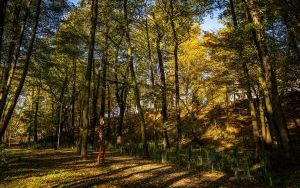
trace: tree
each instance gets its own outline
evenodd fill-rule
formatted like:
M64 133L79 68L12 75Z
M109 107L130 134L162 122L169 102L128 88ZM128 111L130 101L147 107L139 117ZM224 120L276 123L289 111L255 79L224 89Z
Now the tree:
M240 59L242 59L242 63L243 70L244 76L245 85L247 93L247 97L249 102L249 109L251 117L251 121L252 123L254 140L256 144L256 149L258 150L260 146L260 137L258 125L258 113L252 96L251 85L251 78L250 78L248 66L245 60L243 60L244 59L243 44L239 41L238 40L237 47L237 52ZM230 0L230 8L232 16L233 24L233 25L236 31L239 27L238 25L237 18L235 10L235 6L233 0Z
M173 52L174 56L175 72L175 95L175 99L176 117L177 137L177 141L176 142L177 146L176 147L178 151L180 148L180 146L182 134L180 118L180 108L179 104L180 100L179 81L178 68L179 70L178 63L178 49L179 43L178 39L177 32L174 19L174 0L170 0L170 21L172 29L173 38L174 42L174 48Z
M33 25L31 38L25 60L25 62L22 74L19 83L12 101L12 103L8 110L6 117L4 119L2 127L0 131L0 136L1 138L4 134L5 130L7 127L11 118L16 105L20 94L24 85L25 80L27 75L30 61L30 58L32 54L33 48L37 30L38 25L39 21L39 17L41 8L41 0L38 0L37 2L37 6L34 25Z
M93 0L92 3L91 10L92 14L91 21L91 26L89 38L88 55L88 63L86 68L85 81L83 95L83 102L84 100L83 107L83 116L82 114L83 119L81 131L81 158L84 160L88 159L87 158L87 145L88 141L87 140L90 115L90 109L89 111L90 101L90 88L91 82L92 66L94 57L95 39L96 27L97 23L98 9L98 0Z
M125 29L125 33L126 41L128 46L127 61L128 66L129 66L131 78L133 83L134 93L135 97L135 101L138 111L140 115L141 123L141 140L143 144L144 154L145 158L149 156L148 150L148 146L146 134L146 125L144 117L144 113L141 105L140 94L134 68L133 60L133 56L132 54L133 50L131 44L131 40L129 28L129 22L127 4L127 0L124 0L123 3L123 7L125 22L125 26L124 24Z
M264 27L259 16L258 9L257 5L255 1L251 0L247 4L251 18L251 20L255 25L255 39L257 51L259 58L261 62L261 71L262 77L260 80L261 87L264 92L266 105L267 115L269 118L269 122L274 129L279 131L279 140L282 145L283 149L285 150L287 155L289 155L291 148L289 136L285 118L282 109L280 99L278 94L276 77L272 63L270 57L268 48L266 43Z
M0 3L0 59L2 59L1 56L2 46L3 36L4 26L4 22L6 14L7 0L1 0Z

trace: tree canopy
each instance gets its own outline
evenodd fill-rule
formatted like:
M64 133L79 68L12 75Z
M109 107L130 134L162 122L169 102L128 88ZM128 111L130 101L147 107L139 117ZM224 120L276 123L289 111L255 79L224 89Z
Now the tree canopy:
M296 0L281 1L277 0L142 0L81 0L77 6L67 0L0 0L0 136L3 144L20 144L59 148L75 146L83 160L87 159L90 150L99 151L98 163L106 162L106 148L131 149L143 156L155 158L158 151L159 159L164 163L170 161L186 161L182 156L182 152L189 156L197 148L204 148L215 153L230 154L242 153L248 159L247 166L254 166L262 161L266 168L271 168L275 161L285 160L287 164L292 164L300 153L298 149L300 120L299 102L300 80L300 3ZM205 31L200 27L205 16L213 14L218 10L223 27L216 31ZM267 174L263 167L258 167L256 174L260 171ZM266 183L272 184L272 180L265 178Z

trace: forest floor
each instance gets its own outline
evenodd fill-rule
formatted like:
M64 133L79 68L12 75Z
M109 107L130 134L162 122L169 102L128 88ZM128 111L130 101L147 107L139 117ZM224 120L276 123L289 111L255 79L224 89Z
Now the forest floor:
M48 149L43 150L23 149L9 149L8 152L10 162L6 171L2 174L4 179L0 180L0 187L123 187L213 187L263 187L252 182L237 181L235 178L226 176L224 173L215 171L193 171L167 164L163 164L150 160L123 155L115 152L109 152L107 155L107 160L105 164L99 165L96 164L96 153L92 153L86 161L82 161L77 154L73 150L65 149L58 150Z

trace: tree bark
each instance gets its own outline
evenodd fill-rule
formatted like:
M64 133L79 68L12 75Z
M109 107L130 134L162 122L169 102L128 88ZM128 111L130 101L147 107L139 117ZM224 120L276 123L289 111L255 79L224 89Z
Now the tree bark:
M118 104L119 110L119 115L117 129L117 145L122 145L123 141L122 137L123 129L123 124L126 107L127 91L127 84L123 85L120 88L118 82L118 78L117 71L114 72L116 72L115 77L116 81L115 86L115 91L116 99Z
M149 61L148 64L150 72L150 77L153 94L153 101L155 112L155 114L158 114L157 97L155 93L155 83L153 59L152 58L152 52L150 39L149 30L148 22L148 18L146 16L145 22L145 26L147 42L148 60ZM156 126L156 120L153 124L154 134L155 140L155 144L159 143L158 142L158 132ZM146 9L147 9L147 0L145 4ZM148 9L146 12L147 12L148 15Z
M15 15L13 19L13 28L10 33L10 41L8 51L8 57L7 62L3 68L3 73L4 71L3 77L0 78L1 80L1 87L2 87L0 91L0 117L2 114L2 105L4 101L2 100L6 100L7 96L7 81L9 77L9 74L11 67L13 59L13 56L15 48L18 35L19 15L20 17L21 7L19 6L17 6L14 11L14 15Z
M258 150L260 146L260 137L258 125L258 118L257 114L258 114L256 109L255 104L253 100L251 89L251 79L249 73L248 67L244 57L243 52L244 47L242 43L240 42L238 42L237 46L237 50L239 57L242 61L243 70L245 83L246 88L250 114L252 127L253 133L254 141L256 145L256 154L258 154ZM232 16L233 24L236 30L237 28L238 30L238 24L236 15L235 8L233 0L230 0L230 5Z
M106 138L107 144L110 144L111 138L110 139L111 133L111 92L110 85L107 85L107 96L108 94L107 108L108 114L107 123Z
M37 143L38 141L38 118L39 104L40 92L40 88L41 87L37 86L37 96L34 97L36 97L35 102L35 108L34 123L34 131L33 129L34 137L34 142Z
M90 94L91 80L92 66L94 58L95 38L96 28L97 24L98 8L98 0L93 0L92 3L91 10L92 14L91 21L91 26L89 38L88 56L88 60L85 77L84 90L83 101L84 99L83 110L81 134L81 158L84 160L88 159L87 158L87 152L88 154L87 148L88 140L87 140L90 117L90 109L89 111L90 105Z
M2 118L5 107L7 101L7 97L10 90L11 84L15 73L16 65L17 64L21 48L23 39L24 37L25 29L28 17L29 17L29 11L32 1L30 0L27 4L24 17L24 20L20 30L20 34L18 40L17 45L15 49L15 53L13 55L11 64L12 64L10 69L9 67L9 71L7 79L4 79L3 82L3 89L0 93L0 119Z
M163 135L163 148L162 161L163 163L167 162L167 150L169 147L169 142L167 130L166 126L168 126L166 124L168 120L167 103L167 91L165 75L163 60L162 56L162 52L160 46L162 37L159 33L157 39L156 43L156 47L158 60L160 73L161 91L161 101L162 105L161 110L162 119Z
M280 144L282 148L285 152L286 156L289 157L291 150L291 145L289 135L285 118L283 112L277 88L277 82L276 77L273 66L271 62L268 48L265 39L265 34L264 27L261 21L256 3L254 0L249 0L247 4L249 12L251 16L252 22L256 25L255 32L255 37L257 50L262 64L262 69L264 77L261 83L261 86L264 92L266 99L266 107L268 114L270 118L270 124L275 127L279 130L279 136L278 134Z
M107 65L108 63L108 37L107 39L108 32L108 28L106 34L105 47L105 48L102 61L102 72L101 87L101 91L100 96L101 94L101 100L100 105L101 103L99 118L99 142L100 146L98 156L98 160L97 158L98 163L104 163L105 161L106 150L105 139L104 125L105 121L105 112L106 86Z
M2 43L3 39L4 23L6 15L6 9L8 0L0 0L0 60L2 59L1 53L2 51ZM1 63L0 61L0 67L1 65L2 67Z
M155 81L154 76L153 65L152 58L151 47L149 33L148 20L147 16L145 22L146 26L145 25L146 33L147 43L148 59L149 63L148 63L150 71L150 75L151 85L154 92L155 86ZM155 105L155 97L153 99Z
M56 115L57 122L56 133L57 142L60 140L60 135L62 128L63 123L62 118L63 109L62 106L64 106L64 99L65 91L68 86L68 68L66 68L66 74L64 78L64 80L61 86L61 90L58 103L60 103L59 104L56 109L57 114ZM58 149L59 145L59 143L57 143L57 149Z
M173 51L174 57L175 77L175 101L176 121L177 133L176 144L176 148L177 152L180 150L181 146L181 142L182 132L181 127L180 108L180 99L179 80L179 76L178 53L179 42L178 39L177 32L174 19L174 0L170 0L170 20L172 31L174 43L174 47Z
M72 87L72 94L71 105L72 109L71 120L72 139L72 144L75 144L75 134L74 136L75 132L74 132L76 125L76 120L75 116L76 110L76 78L77 74L76 73L77 69L76 64L76 60L73 60L73 70L72 75L73 79L72 82L73 80Z
M148 146L146 134L146 125L144 115L144 113L141 105L140 94L134 68L133 59L132 48L130 35L129 26L129 22L127 4L127 0L124 0L123 3L125 23L125 34L128 47L127 57L127 61L130 71L131 77L133 84L134 91L135 97L135 101L141 120L141 139L143 144L144 156L145 157L149 157Z
M98 122L99 114L98 106L99 100L99 94L101 77L100 70L98 74L96 74L95 68L95 64L93 67L94 78L94 82L92 102L92 113L91 111L92 116L90 118L91 122L90 127L90 131L89 135L90 139L90 143L94 148L95 142L95 130Z
M34 44L37 30L39 19L40 12L41 6L41 0L38 0L37 5L36 14L34 20L34 24L32 30L31 41L30 39L28 50L26 56L22 74L14 96L13 95L12 103L9 108L0 131L0 136L1 138L4 134L7 127L9 123L13 113L16 105L18 101L19 96L22 90L28 71L30 62L30 58L32 54Z
M270 127L267 121L265 113L265 106L264 97L262 96L260 96L259 107L260 120L261 124L262 135L262 139L263 145L265 149L270 150L272 149L272 143L273 143L271 134Z

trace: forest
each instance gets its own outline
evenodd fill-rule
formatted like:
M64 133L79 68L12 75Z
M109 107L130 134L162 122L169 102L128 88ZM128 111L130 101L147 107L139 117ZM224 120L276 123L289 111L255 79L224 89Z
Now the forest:
M300 187L300 0L294 0L8 0L0 0L0 187ZM211 25L213 20L207 21L206 17L214 17L223 26L215 30L204 30L202 24Z

